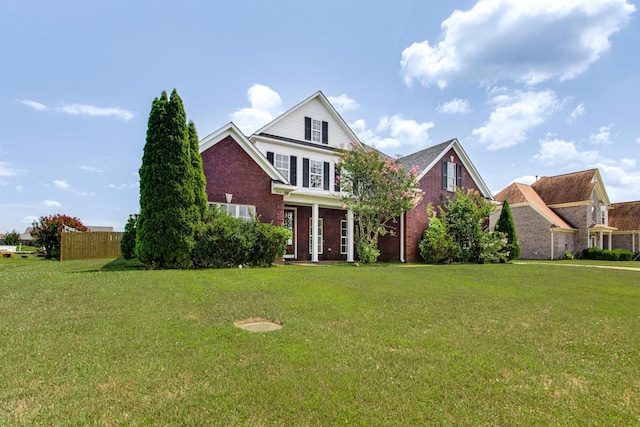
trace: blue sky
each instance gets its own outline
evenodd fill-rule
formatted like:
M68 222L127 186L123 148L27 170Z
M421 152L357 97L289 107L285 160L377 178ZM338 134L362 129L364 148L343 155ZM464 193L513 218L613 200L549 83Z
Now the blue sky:
M160 92L177 89L201 139L232 120L247 134L321 89L361 139L390 155L404 155L457 137L490 189L496 193L514 181L532 183L536 176L553 175L598 167L612 202L640 200L640 31L638 2L629 0L331 1L55 1L0 0L0 231L23 230L41 215L62 213L80 218L87 225L106 225L122 231L128 215L138 211L138 176L151 102Z

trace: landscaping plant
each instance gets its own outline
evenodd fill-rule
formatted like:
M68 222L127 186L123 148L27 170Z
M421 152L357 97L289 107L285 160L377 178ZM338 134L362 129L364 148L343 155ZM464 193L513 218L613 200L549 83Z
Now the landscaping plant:
M33 222L31 234L35 246L40 248L44 251L44 255L46 259L60 260L61 233L65 231L74 232L87 231L87 227L83 225L81 221L77 218L61 214L45 216L40 217L38 221Z

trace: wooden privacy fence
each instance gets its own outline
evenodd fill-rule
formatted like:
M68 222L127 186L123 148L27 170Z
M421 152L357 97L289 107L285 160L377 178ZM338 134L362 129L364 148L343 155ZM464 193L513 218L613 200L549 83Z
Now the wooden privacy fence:
M60 261L85 259L108 258L117 258L121 257L120 243L123 233L121 232L62 232L61 236Z

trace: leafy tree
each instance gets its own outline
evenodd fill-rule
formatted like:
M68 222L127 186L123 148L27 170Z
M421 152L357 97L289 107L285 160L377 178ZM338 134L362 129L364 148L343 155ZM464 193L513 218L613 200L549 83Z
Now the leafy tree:
M460 248L459 260L463 262L480 262L483 248L483 241L487 220L492 210L492 205L488 202L477 192L473 190L464 191L456 187L454 198L448 197L441 211L442 217L442 221L447 224L448 233L451 235Z
M194 243L195 232L201 221L201 209L196 204L194 167L192 162L190 137L182 101L174 88L169 99L165 92L153 101L148 123L147 137L140 172L140 213L136 229L136 253L140 261L158 268L191 268L191 252Z
M353 211L355 224L355 233L354 237L360 260L365 263L375 262L379 255L378 244L379 237L391 232L387 225L396 220L403 212L413 209L419 202L422 196L421 192L414 191L418 187L417 176L418 171L415 166L408 172L394 160L384 157L374 150L364 150L352 143L349 149L341 151L339 184L345 193L343 200L346 206Z
M514 222L511 212L509 203L506 199L502 206L502 210L498 220L495 226L495 231L501 232L505 234L507 239L506 250L508 251L507 260L515 259L519 257L521 252L519 245Z
M425 262L433 264L443 263L444 262L449 263L459 256L460 248L451 235L448 234L447 226L437 217L431 216L429 222L428 226L425 230L423 239L420 241L419 246L420 253Z
M10 232L5 233L4 238L4 244L7 245L16 246L19 244L20 240L20 233L18 233L15 229Z
M132 259L136 256L135 252L136 240L136 217L133 215L131 215L126 223L120 245L122 254L125 259Z
M35 246L44 249L45 259L51 259L60 260L60 251L61 233L64 231L87 231L87 229L78 218L70 217L66 215L56 214L57 215L44 216L40 217L38 222L34 222L32 226L33 228L31 233Z

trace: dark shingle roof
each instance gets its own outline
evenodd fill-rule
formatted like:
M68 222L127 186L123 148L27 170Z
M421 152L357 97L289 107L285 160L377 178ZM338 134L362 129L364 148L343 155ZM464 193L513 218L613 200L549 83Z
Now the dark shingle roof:
M597 172L597 168L583 171L548 177L543 177L531 185L533 188L547 205L551 205L585 201L589 200L596 185L594 181L594 177Z
M453 139L425 149L398 159L398 163L407 170L409 170L414 166L419 166L421 171L424 171L443 151L453 140Z
M611 204L612 208L609 212L609 224L611 227L615 227L619 230L624 231L633 231L640 230L640 201L630 201L632 202L615 203Z

